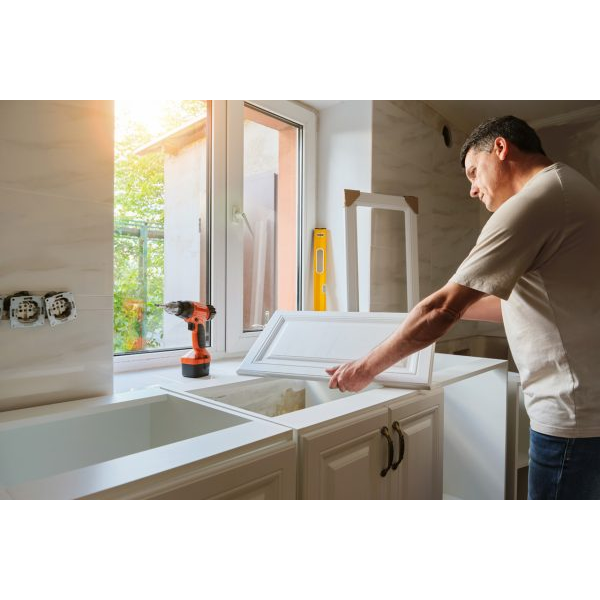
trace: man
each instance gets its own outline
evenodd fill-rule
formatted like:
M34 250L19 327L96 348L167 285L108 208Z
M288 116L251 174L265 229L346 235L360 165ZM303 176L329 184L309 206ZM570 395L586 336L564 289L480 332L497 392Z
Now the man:
M461 164L471 185L470 196L479 199L492 214L483 228L475 246L447 284L415 306L399 329L364 358L326 370L331 375L330 387L356 392L369 384L376 375L408 355L436 341L459 319L484 320L504 323L509 344L521 377L530 424L529 499L600 498L600 271L596 265L600 257L600 191L574 170L564 164L552 162L545 154L535 131L519 118L508 116L486 120L473 131L461 149Z

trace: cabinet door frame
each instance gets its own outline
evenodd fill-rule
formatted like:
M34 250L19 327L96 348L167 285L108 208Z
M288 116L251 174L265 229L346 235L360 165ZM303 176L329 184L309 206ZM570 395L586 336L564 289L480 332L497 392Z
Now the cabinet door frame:
M346 268L347 272L347 299L348 311L355 312L359 310L358 238L357 207L364 207L399 211L404 213L405 225L406 266L407 286L407 305L409 312L419 301L419 275L417 222L418 206L418 198L413 196L398 196L374 193L361 192L357 190L345 189Z
M395 452L394 461L397 462L399 458L399 435L394 428L394 423L398 422L404 438L405 447L403 460L392 473L390 494L392 499L443 499L443 493L443 390L436 390L422 395L416 398L390 404L389 409L390 429L394 444L398 448ZM424 498L420 498L416 491L411 489L411 482L408 478L415 473L409 473L410 468L414 469L416 461L424 461L422 454L416 456L411 446L411 427L427 418L431 418L431 423L433 439L430 460L436 471L432 474L432 492ZM428 469L427 465L423 465L418 468Z
M298 499L348 499L335 496L331 497L327 495L328 484L324 470L327 466L327 461L337 455L336 460L340 469L344 467L343 461L352 458L344 458L343 452L348 450L348 457L353 452L356 460L365 459L365 452L374 454L368 456L371 462L369 474L369 495L371 499L385 499L389 497L390 478L389 473L383 478L380 474L381 470L387 466L387 443L381 432L381 427L388 427L388 410L386 405L325 426L320 426L300 434L298 438L299 469L298 484ZM352 447L355 440L359 443Z

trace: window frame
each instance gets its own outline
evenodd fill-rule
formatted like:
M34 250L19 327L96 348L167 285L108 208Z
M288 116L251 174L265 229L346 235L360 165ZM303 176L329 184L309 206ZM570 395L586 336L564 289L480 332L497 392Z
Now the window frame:
M234 217L235 208L243 210L243 157L244 141L243 137L244 107L247 104L302 126L302 143L300 149L301 176L298 181L300 227L298 259L298 282L300 310L307 306L311 297L310 259L312 234L315 224L316 194L316 115L311 111L291 101L240 100L227 102L227 249L226 282L227 292L226 303L227 325L226 330L225 349L227 353L243 353L250 348L260 333L244 331L243 322L243 240L244 224Z
M293 101L244 100L226 101L212 100L210 129L212 133L209 181L210 213L212 217L210 237L211 242L210 263L210 301L217 311L217 317L211 323L211 356L216 359L244 355L261 332L243 332L243 261L238 260L243 247L242 225L234 220L233 207L243 207L243 108L246 103L301 125L303 130L300 160L302 175L299 179L300 218L298 291L301 310L309 306L312 295L311 259L311 241L316 219L317 114ZM114 356L114 372L120 372L179 365L179 358L188 353L187 349L163 350Z

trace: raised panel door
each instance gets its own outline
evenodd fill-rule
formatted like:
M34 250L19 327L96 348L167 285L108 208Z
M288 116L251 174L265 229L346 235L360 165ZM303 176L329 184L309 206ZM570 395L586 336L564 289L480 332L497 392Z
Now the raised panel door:
M306 499L380 499L389 497L389 477L381 477L381 471L387 466L388 454L388 444L380 430L388 425L387 408L381 408L302 435L300 441L301 469L301 498Z
M431 394L417 402L406 403L398 407L390 409L391 433L395 447L394 466L391 481L391 499L443 499L443 392L439 391ZM403 459L398 463L403 446Z
M152 494L145 497L156 499L186 500L199 499L294 499L296 495L295 491L296 475L296 448L294 443L290 441L276 449L266 450L253 458L242 457L232 460L229 465L224 464L218 465L199 473L196 477L189 477L187 481Z

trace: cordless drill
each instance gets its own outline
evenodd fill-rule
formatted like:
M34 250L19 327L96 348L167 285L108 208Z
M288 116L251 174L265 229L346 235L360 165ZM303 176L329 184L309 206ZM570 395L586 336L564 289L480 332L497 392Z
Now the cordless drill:
M206 343L205 324L216 315L216 310L213 306L191 301L173 301L166 304L156 304L156 306L163 307L165 312L184 319L188 324L188 330L193 331L192 338L193 350L190 351L180 359L182 366L182 376L193 378L208 376L209 372L211 358L209 353L206 349Z

